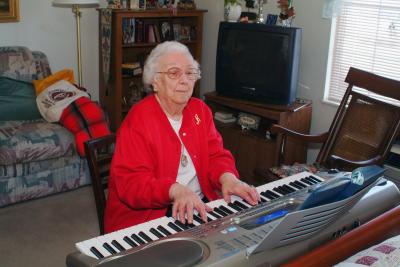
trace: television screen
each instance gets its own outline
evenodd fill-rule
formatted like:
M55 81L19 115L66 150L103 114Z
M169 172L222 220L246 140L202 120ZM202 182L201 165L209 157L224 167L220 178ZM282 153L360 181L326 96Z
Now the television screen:
M300 52L301 29L259 24L252 24L221 22L220 24L218 40L216 70L216 91L223 95L260 102L275 104L287 105L291 103L295 100L298 78L298 71Z

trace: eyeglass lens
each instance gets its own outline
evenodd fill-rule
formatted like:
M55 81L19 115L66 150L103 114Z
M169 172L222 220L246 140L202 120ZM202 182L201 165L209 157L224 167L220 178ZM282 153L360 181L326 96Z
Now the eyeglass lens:
M183 71L182 69L173 67L175 68L173 68L168 69L166 72L158 72L161 73L165 73L171 79L179 79L185 72L186 77L190 80L194 80L198 79L199 71L195 68L191 68L187 70Z

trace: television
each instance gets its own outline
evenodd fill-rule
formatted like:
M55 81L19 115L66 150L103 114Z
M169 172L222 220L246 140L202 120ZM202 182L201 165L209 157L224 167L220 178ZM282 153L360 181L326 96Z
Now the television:
M285 105L289 105L295 100L297 88L302 29L298 28L276 26L260 24L220 22L219 29L216 62L216 91L221 95L270 104Z

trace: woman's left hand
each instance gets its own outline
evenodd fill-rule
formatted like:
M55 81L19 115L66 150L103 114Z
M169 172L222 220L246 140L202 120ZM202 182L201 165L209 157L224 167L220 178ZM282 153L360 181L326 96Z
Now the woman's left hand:
M256 205L260 199L260 197L258 193L254 187L247 184L241 181L237 178L231 173L224 173L220 178L220 182L223 188L221 189L224 200L228 203L232 202L231 201L231 196L234 195L238 196L245 200L252 205Z

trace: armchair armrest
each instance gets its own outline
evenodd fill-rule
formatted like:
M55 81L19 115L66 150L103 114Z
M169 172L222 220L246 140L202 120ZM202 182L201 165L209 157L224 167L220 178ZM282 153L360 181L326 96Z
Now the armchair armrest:
M363 166L372 165L374 164L381 165L382 159L383 159L381 155L378 155L373 158L367 160L359 161L351 161L336 155L330 155L329 160L329 164L332 166L338 166L339 169L352 171L355 167L354 166L362 167Z
M270 132L274 134L278 134L276 142L276 159L275 166L280 166L284 162L285 146L286 148L287 138L294 139L301 142L306 143L322 143L326 141L328 137L328 132L323 133L318 135L312 135L300 133L293 130L291 130L280 125L275 124L271 126Z
M273 124L275 125L272 125L270 131L274 134L281 134L286 135L304 142L317 143L322 143L326 140L328 136L328 132L323 133L318 135L313 135L303 134L289 129L284 127L277 124Z

